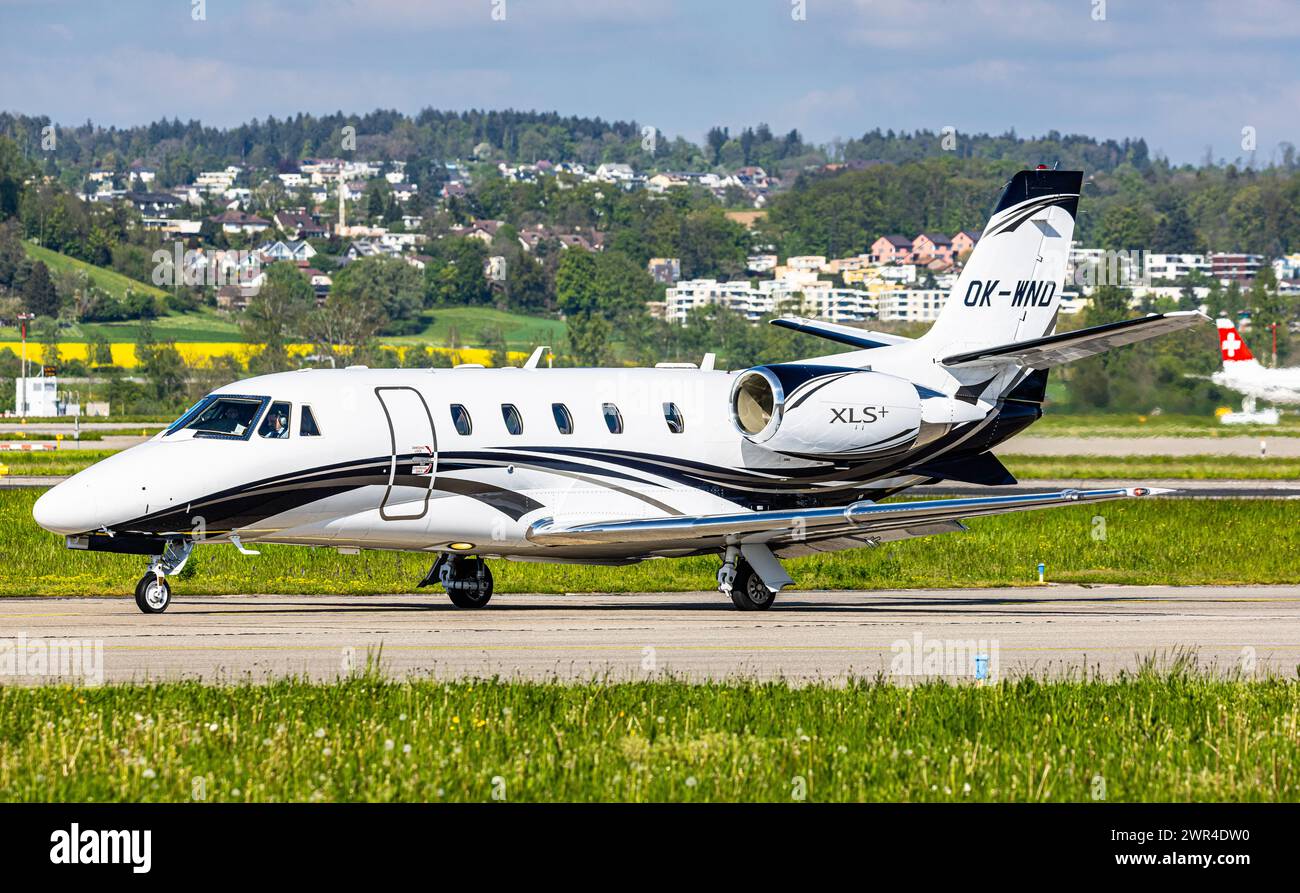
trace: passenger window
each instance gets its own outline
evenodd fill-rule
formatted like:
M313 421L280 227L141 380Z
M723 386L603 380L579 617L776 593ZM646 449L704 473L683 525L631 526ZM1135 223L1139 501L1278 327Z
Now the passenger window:
M462 405L453 403L450 407L450 413L455 428L458 433L463 436L467 436L471 434L472 430L472 421L467 409Z
M563 403L553 403L552 407L554 419L559 433L565 435L569 435L573 433L574 429L573 419L569 410Z
M670 432L676 434L683 433L685 425L684 418L680 410L676 404L671 402L665 402L663 406L664 417Z
M320 432L312 411L309 406L305 405L301 408L300 427L299 432L300 436L320 436Z
M508 431L511 435L521 435L523 432L523 424L521 416L517 408L511 404L502 404L501 409L504 422Z
M288 402L274 402L266 414L258 430L259 437L274 439L282 439L289 437L289 422L291 407Z
M623 433L623 420L620 412L615 404L606 402L603 406L603 414L605 422L610 433L619 434Z

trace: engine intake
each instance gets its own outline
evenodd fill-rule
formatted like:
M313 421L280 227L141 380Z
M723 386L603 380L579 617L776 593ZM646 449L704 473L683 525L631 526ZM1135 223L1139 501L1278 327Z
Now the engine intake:
M778 452L812 458L854 458L879 457L906 450L913 445L927 443L950 430L954 425L983 419L987 408L958 400L896 376L860 369L800 364L775 364L751 368L737 375L730 396L730 414L735 427L747 440Z

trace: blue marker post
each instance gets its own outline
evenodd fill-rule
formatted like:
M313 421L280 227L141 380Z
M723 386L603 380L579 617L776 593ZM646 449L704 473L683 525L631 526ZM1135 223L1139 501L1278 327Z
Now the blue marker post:
M1040 585L1045 584L1045 564L1041 562L1037 565L1038 578L1038 582Z
M987 655L976 655L975 660L975 678L978 684L983 684L988 678L988 671L989 659Z

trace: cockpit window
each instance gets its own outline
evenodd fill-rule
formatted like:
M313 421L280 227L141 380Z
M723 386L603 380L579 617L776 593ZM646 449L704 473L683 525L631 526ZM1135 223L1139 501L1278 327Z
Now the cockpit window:
M310 406L302 405L299 430L299 436L320 436L320 431Z
M269 399L264 397L213 395L202 401L168 430L169 434L181 430L193 430L196 437L220 437L248 439L252 432L252 426Z
M285 439L289 437L289 424L291 409L290 403L277 401L272 404L270 409L266 414L258 430L259 437L273 439Z

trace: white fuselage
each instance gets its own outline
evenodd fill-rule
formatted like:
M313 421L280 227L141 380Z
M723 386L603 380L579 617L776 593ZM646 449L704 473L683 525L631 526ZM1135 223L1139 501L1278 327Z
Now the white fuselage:
M1236 362L1225 362L1221 371L1214 373L1211 377L1215 383L1231 389L1251 398L1279 404L1300 404L1300 367L1278 368L1266 368L1254 360Z
M234 383L213 394L253 396L290 404L289 437L210 440L187 430L168 433L102 461L60 485L41 501L41 525L68 534L120 529L221 541L234 534L244 541L393 549L442 549L453 543L470 543L477 554L518 556L539 550L524 537L529 525L543 516L563 525L652 516L697 515L770 508L777 498L846 501L865 482L839 480L828 463L789 457L751 445L733 426L725 409L735 373L692 369L520 369L388 370L351 368L274 374ZM309 406L321 434L301 436L302 407ZM463 407L471 422L469 434L456 430L451 406ZM516 407L523 431L510 433L502 404ZM562 404L572 422L572 433L561 433L554 404ZM616 406L622 430L610 431L604 404ZM680 416L679 432L668 423L665 403ZM813 479L802 485L790 481L799 471ZM548 558L563 557L563 550L549 549Z

